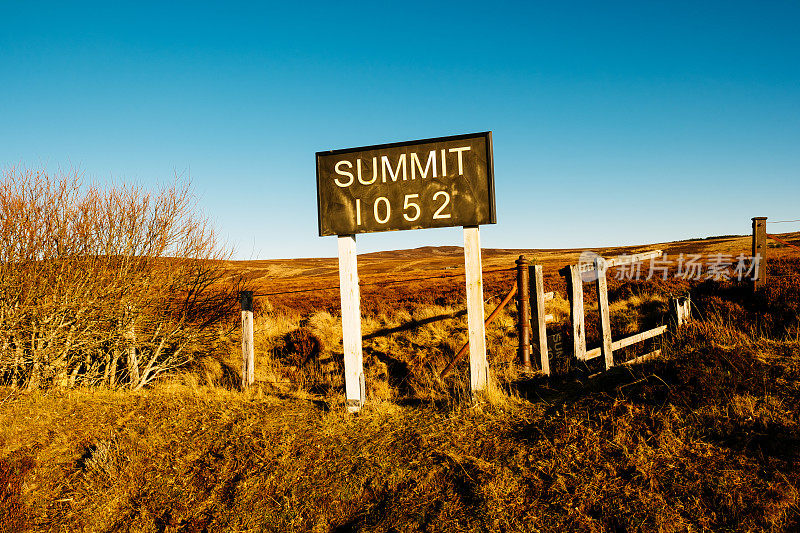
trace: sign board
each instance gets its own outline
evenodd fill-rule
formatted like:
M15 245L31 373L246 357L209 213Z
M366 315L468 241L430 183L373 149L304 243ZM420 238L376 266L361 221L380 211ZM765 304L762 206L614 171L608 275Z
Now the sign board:
M350 235L373 232L456 226L474 226L496 222L492 145L491 132L477 133L316 153L318 223L320 236L333 235Z
M557 361L563 361L565 357L564 340L564 335L560 332L556 332L547 335L548 349L550 357Z

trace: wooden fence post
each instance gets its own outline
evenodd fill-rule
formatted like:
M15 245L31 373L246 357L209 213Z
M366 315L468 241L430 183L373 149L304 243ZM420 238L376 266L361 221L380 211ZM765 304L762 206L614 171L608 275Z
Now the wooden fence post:
M129 322L124 333L124 349L126 357L127 367L129 378L129 389L136 389L141 381L139 363L136 345L136 339L135 326L133 317L134 313L130 305L125 305L124 321Z
M249 388L254 382L254 336L253 313L253 291L240 291L240 301L242 324L242 390Z
M567 272L568 295L570 303L570 312L573 331L573 353L575 358L580 361L586 360L585 318L583 292L583 283L579 267L579 265L570 265Z
M530 357L531 349L531 302L529 296L529 270L530 262L521 254L516 262L517 268L517 292L518 314L518 353L523 371L528 371L532 370Z
M472 393L486 389L489 385L488 366L486 355L486 347L483 296L481 255L478 226L463 226L464 244L468 323L470 363L470 384Z
M683 324L683 318L681 306L680 302L680 298L672 298L670 301L670 311L675 320L676 327L681 327Z
M360 294L358 282L356 244L356 235L339 235L338 240L339 267L341 306L345 376L345 387L348 412L353 413L359 412L365 401L365 387L363 367L362 342L360 304Z
M530 279L531 289L531 307L534 313L535 334L538 344L542 372L546 375L550 375L549 356L547 342L545 305L545 300L543 280L543 267L539 265L530 266L531 274Z
M606 273L606 263L604 258L597 256L594 261L594 265L597 277L596 283L598 302L598 306L602 336L601 351L604 361L606 370L610 368L614 365L609 307L608 300Z
M134 390L139 384L141 380L138 357L135 342L135 331L132 324L125 334L125 349L127 360L127 365L130 382L129 387Z
M691 298L688 294L684 299L682 303L682 318L684 323L688 322L692 320L691 316L692 310L691 312L692 306Z
M767 240L766 223L767 217L752 217L752 240L751 253L753 261L757 261L756 271L753 283L754 291L766 285L767 281L767 271L766 267L767 261Z
M689 296L674 298L671 301L672 313L674 314L677 327L681 327L686 323L691 320L691 300Z

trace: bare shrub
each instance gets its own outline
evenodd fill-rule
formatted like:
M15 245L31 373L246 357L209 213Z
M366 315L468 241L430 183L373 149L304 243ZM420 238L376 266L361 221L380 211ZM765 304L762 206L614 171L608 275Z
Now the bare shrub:
M0 382L17 386L126 385L133 389L141 388L162 374L190 362L195 353L212 349L218 325L234 307L233 284L225 284L221 260L227 259L206 220L195 213L195 203L185 182L151 193L135 185L83 186L79 172L52 174L41 171L14 169L4 172L0 188Z

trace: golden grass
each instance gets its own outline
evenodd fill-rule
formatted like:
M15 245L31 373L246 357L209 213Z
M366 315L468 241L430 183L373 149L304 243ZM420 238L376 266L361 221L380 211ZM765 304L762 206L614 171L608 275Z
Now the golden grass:
M670 339L668 357L655 362L614 371L584 384L554 384L539 390L493 391L480 402L402 404L372 400L358 416L347 416L336 395L318 405L302 394L276 395L263 387L244 393L173 382L140 392L84 390L37 392L5 391L0 420L0 457L19 472L32 463L17 494L24 507L17 512L33 532L57 529L100 531L285 531L644 530L653 531L718 530L793 530L798 524L797 409L800 356L795 345L744 337L735 342L716 325L699 324ZM783 380L764 380L778 370Z
M467 339L463 302L442 292L368 306L363 316L364 358L369 400L359 416L346 415L342 393L341 325L334 308L292 308L261 297L256 320L256 387L243 393L236 390L240 359L239 335L235 328L219 340L228 352L201 358L166 381L138 392L84 388L26 391L0 388L0 531L296 531L604 531L797 530L800 526L800 438L800 354L797 285L776 285L767 293L752 295L734 284L705 283L692 288L699 322L664 337L661 358L630 367L618 367L593 379L571 372L551 379L519 374L515 363L517 346L513 305L486 330L495 387L473 401L467 389L466 358L447 380L437 375ZM611 283L614 338L663 323L669 296L684 285ZM556 320L551 329L568 328L568 303L559 296L546 307ZM587 296L587 332L592 336L592 295Z

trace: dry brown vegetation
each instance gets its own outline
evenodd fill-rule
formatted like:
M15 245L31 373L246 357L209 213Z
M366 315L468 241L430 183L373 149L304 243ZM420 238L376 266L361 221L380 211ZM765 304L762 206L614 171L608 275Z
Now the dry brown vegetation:
M122 384L137 390L163 374L190 362L196 352L206 353L218 344L218 324L231 313L233 297L219 282L224 276L221 260L226 259L205 220L194 214L192 198L186 185L170 186L152 194L139 187L83 185L77 172L54 174L13 168L4 173L0 189L0 383L27 388L105 384L112 387Z
M461 248L384 252L360 257L365 365L369 402L360 416L347 416L343 407L341 338L335 259L218 263L214 241L201 238L154 248L94 248L91 254L59 238L57 246L16 246L45 254L3 262L4 297L16 297L19 305L3 307L3 369L6 387L0 388L0 531L615 531L794 531L800 528L800 257L786 248L771 249L770 286L756 294L738 281L609 280L614 338L665 323L670 296L691 293L698 321L663 338L661 358L594 376L567 356L555 363L557 377L521 374L517 369L514 307L510 306L487 331L490 364L499 388L475 404L467 398L465 361L445 380L438 373L466 340ZM139 189L101 190L70 185L74 176L48 185L76 201L58 203L58 194L26 215L33 218L59 204L123 218L137 212L141 223L121 232L118 223L74 235L116 235L117 243L136 241L135 234L162 234L159 213L189 192L172 188L152 198ZM229 282L241 274L258 293L286 292L256 299L256 387L238 392L239 342L235 296L218 291L221 276ZM509 269L520 252L545 264L546 289L561 293L546 310L557 318L551 329L570 332L564 283L557 269L576 260L578 251L485 250L485 269ZM726 237L678 243L599 250L605 256L659 248L671 253L748 252L749 238ZM135 341L137 361L147 361L169 330L160 383L132 379L126 357ZM509 290L515 274L509 270L486 274L487 313ZM589 347L597 346L596 297L586 290ZM35 286L47 297L19 290L34 273L48 281ZM202 237L208 229L190 215L199 226L170 225L178 239L194 226ZM67 209L60 225L92 218ZM21 243L26 242L9 222L2 228ZM617 354L622 358L653 347L645 346ZM289 294L312 286L326 290ZM396 284L384 281L433 277ZM46 234L48 226L28 234Z
M262 388L243 394L176 383L138 392L67 390L32 393L5 391L0 436L6 453L2 470L10 488L5 517L32 530L145 531L490 531L580 530L587 531L796 530L800 523L798 511L798 411L800 364L798 340L755 337L721 318L698 322L666 341L665 358L629 368L618 368L596 379L520 383L517 388L476 405L463 401L426 401L411 405L373 398L361 416L348 417L334 394L319 402L303 392L276 394Z

